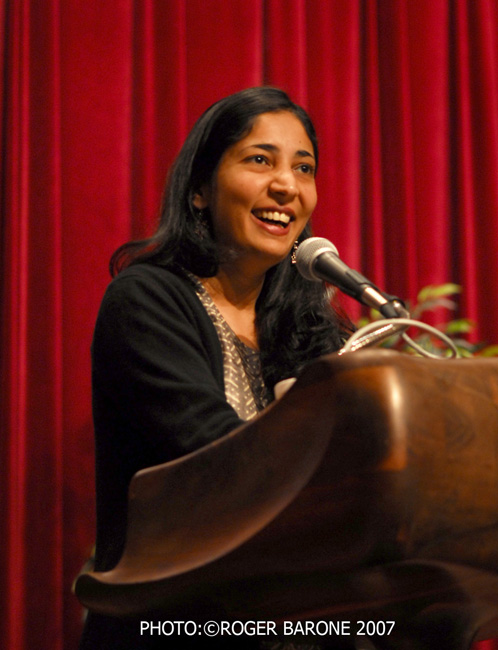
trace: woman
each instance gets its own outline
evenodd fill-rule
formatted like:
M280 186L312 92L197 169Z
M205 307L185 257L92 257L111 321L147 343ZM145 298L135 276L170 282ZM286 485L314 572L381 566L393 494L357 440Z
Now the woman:
M266 87L245 90L217 102L202 115L190 133L169 175L158 232L148 240L125 244L113 256L110 269L115 277L106 292L96 325L93 347L93 387L97 474L97 538L95 568L100 571L114 567L122 553L125 536L127 487L134 472L178 457L220 438L269 404L275 382L298 373L300 368L313 358L338 349L349 332L330 306L323 286L302 279L291 260L298 242L310 235L309 220L316 204L315 176L318 160L316 132L306 112L278 89ZM102 634L107 622L91 616L88 629ZM114 648L121 647L113 631Z

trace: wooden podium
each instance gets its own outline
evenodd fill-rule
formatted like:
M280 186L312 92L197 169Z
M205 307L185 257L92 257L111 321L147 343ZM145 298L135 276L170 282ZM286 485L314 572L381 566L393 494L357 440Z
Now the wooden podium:
M126 548L118 565L111 571L84 573L77 578L75 590L80 601L93 611L118 616L138 616L151 611L200 619L215 615L240 620L302 620L397 621L393 634L374 639L377 648L438 650L468 648L474 639L498 636L498 359L429 360L383 350L364 350L343 355L328 355L311 364L288 392L252 421L227 436L179 460L138 472L131 484Z

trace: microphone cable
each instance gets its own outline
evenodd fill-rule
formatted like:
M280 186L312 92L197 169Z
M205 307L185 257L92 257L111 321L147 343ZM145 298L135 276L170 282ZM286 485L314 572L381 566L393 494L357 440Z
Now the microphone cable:
M431 325L409 318L389 318L367 324L355 332L338 352L339 355L357 350L374 345L394 335L400 335L407 344L422 356L433 359L446 359L459 358L460 354L454 342L445 334ZM412 326L424 330L441 340L447 345L451 353L449 357L442 355L433 353L425 349L406 334L406 330Z

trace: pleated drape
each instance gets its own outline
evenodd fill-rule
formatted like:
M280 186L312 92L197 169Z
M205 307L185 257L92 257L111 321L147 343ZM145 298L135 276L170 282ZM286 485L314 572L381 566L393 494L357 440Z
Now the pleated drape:
M83 614L69 587L92 547L94 534L93 449L90 395L90 344L96 312L108 280L107 263L111 252L125 240L147 234L154 227L166 172L195 118L214 101L241 88L266 83L282 87L311 111L320 137L319 202L314 218L315 232L334 241L344 259L391 293L413 299L420 287L451 281L463 284L461 313L479 323L474 337L498 343L498 259L495 253L498 233L498 6L493 0L115 0L0 0L1 114L1 369L0 504L4 524L0 530L1 647L20 649L58 650L76 648Z
M9 47L4 50L4 70L7 92L3 99L10 109L4 117L2 179L2 385L2 476L1 501L3 517L2 536L2 645L10 648L36 646L35 636L29 622L34 611L37 618L37 632L43 638L58 638L62 624L63 497L62 441L63 437L63 373L62 356L63 322L62 287L61 122L59 18L56 6L48 3L36 13L43 30L36 29L32 8L24 4L8 21L7 40ZM32 56L33 51L43 50L44 58ZM40 584L34 588L34 579ZM51 595L46 597L47 586Z

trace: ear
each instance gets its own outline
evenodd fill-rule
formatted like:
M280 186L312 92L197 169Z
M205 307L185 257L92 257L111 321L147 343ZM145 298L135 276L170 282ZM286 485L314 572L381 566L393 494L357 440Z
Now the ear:
M197 209L202 210L206 208L208 204L208 199L207 201L206 193L204 189L200 189L199 191L194 194L192 201L193 204Z

